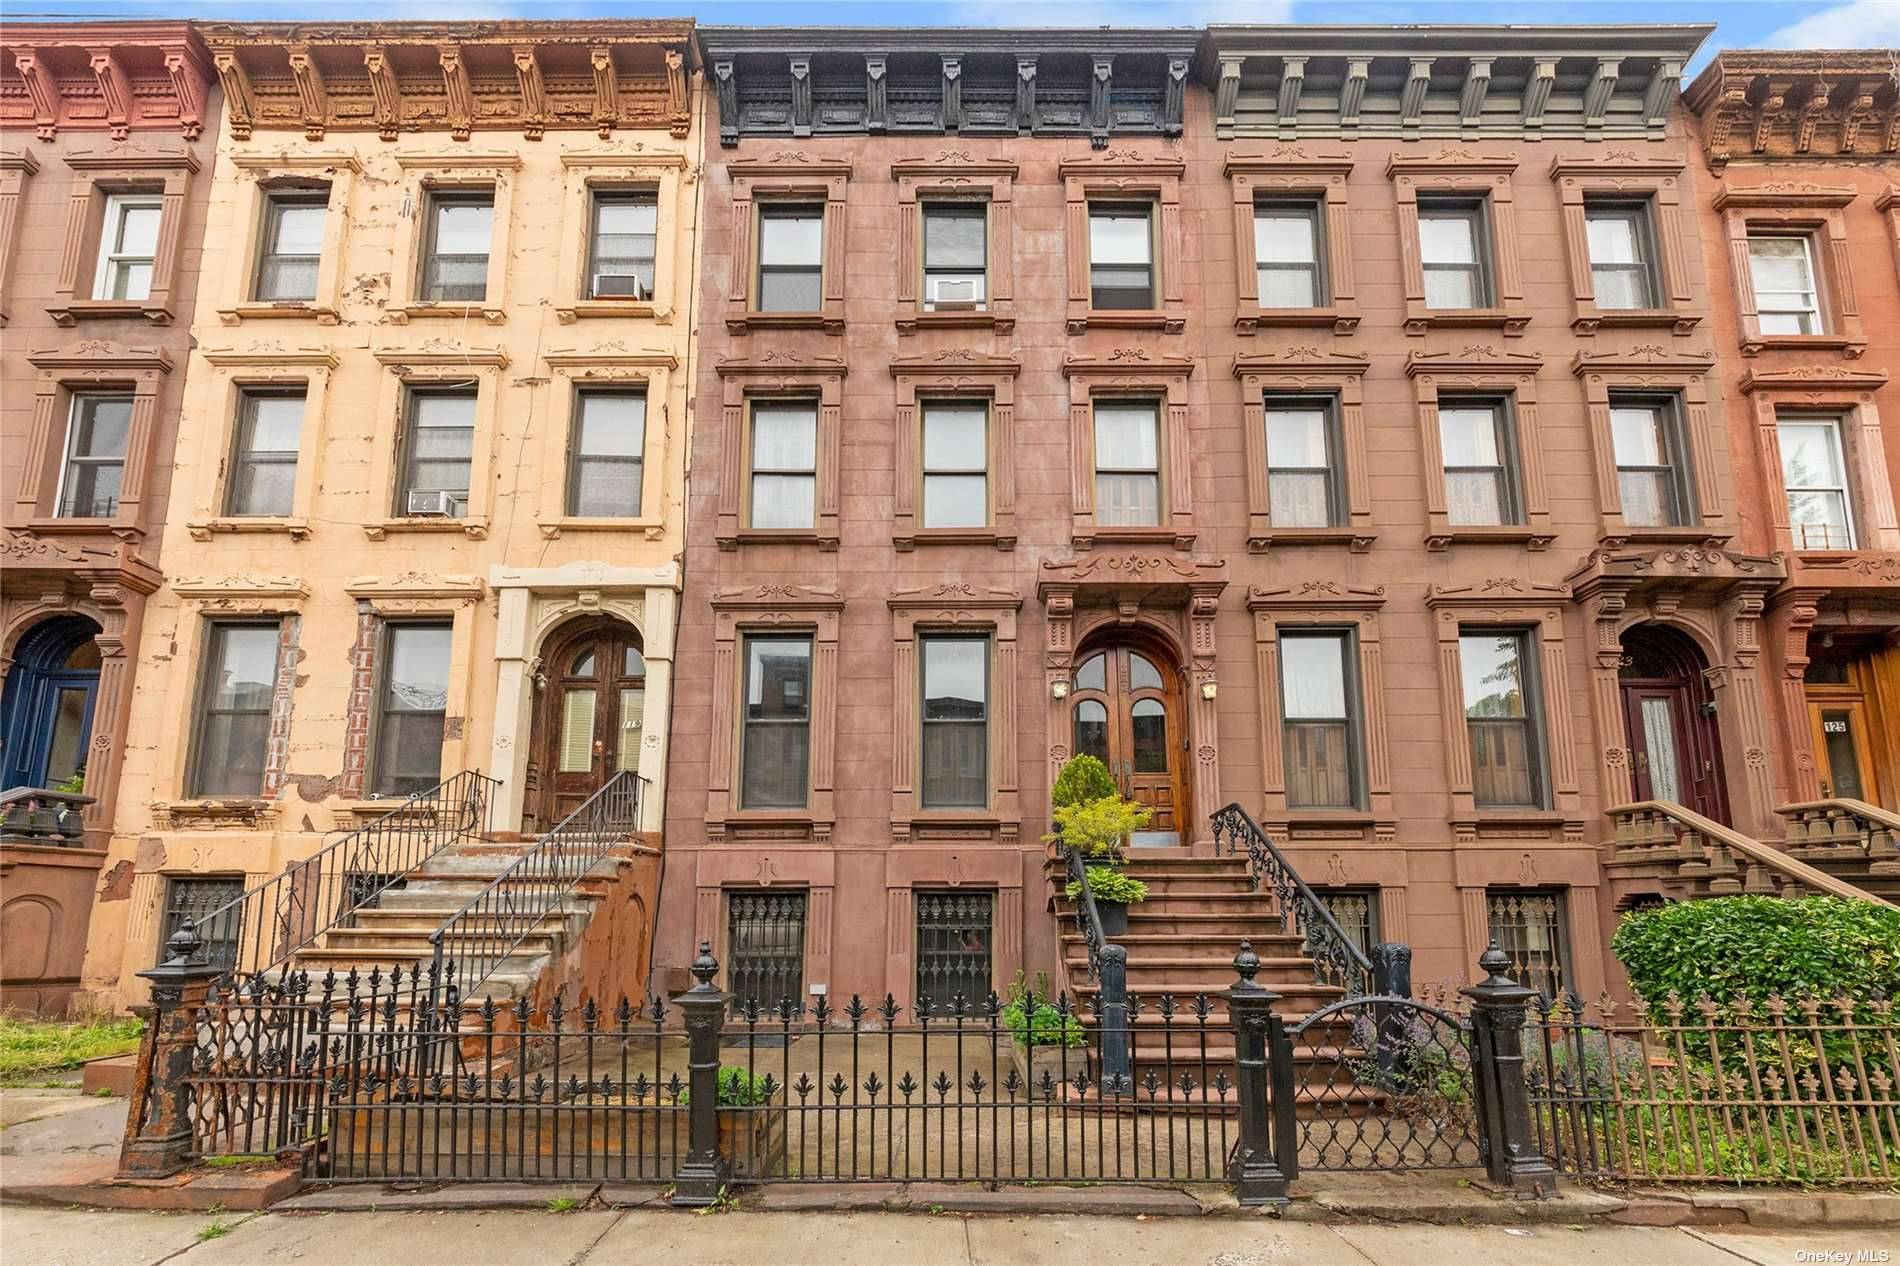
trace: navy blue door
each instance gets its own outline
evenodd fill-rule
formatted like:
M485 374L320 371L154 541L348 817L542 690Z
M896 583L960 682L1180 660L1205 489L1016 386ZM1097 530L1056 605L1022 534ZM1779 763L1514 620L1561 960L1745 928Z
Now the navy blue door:
M0 742L4 742L4 787L56 787L83 772L87 760L99 675L100 655L94 638L99 627L83 617L63 617L38 625L22 638L0 707Z

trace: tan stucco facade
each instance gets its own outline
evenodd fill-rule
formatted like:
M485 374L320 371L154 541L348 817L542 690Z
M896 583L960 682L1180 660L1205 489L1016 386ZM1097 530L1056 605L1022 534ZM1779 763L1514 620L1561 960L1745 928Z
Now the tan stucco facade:
M440 774L476 769L500 780L493 828L521 831L534 735L540 650L570 619L614 617L634 630L647 667L637 771L648 781L646 828L658 832L679 585L701 110L683 24L512 24L499 55L543 37L549 67L608 45L621 66L617 118L612 70L593 110L566 100L522 63L519 93L492 76L461 81L473 118L433 120L404 92L376 80L374 118L352 112L347 88L304 70L283 28L213 28L206 33L226 89L165 546L180 562L148 604L126 743L123 788L107 855L84 983L106 1005L140 1001L164 922L168 878L201 874L257 883L390 806L368 797L363 770L375 690L374 632L386 619L447 621L452 630ZM209 800L191 794L207 635L221 619L282 621L262 796ZM577 392L590 386L643 390L647 401L640 514L603 520L568 515L569 442ZM467 505L461 517L400 515L397 493L407 399L418 388L473 383L476 395ZM288 515L226 514L242 393L277 387L305 394ZM416 281L432 192L480 187L494 194L485 298L476 303L423 304ZM600 185L657 194L653 292L639 300L587 300L592 191ZM250 302L269 190L329 188L314 301ZM441 32L324 29L373 77L405 62L389 48L411 36L443 69L457 110L450 46L478 71L496 48L462 47ZM297 93L261 90L264 76L296 77Z

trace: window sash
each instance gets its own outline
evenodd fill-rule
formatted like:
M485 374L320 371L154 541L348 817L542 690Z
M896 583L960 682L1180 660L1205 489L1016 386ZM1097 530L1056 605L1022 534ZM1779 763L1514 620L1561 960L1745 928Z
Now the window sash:
M1541 724L1541 685L1533 655L1536 646L1528 630L1470 629L1460 631L1460 660L1466 729L1471 751L1474 802L1481 807L1543 808L1545 797ZM1500 643L1509 643L1508 659L1494 654ZM1484 660L1495 660L1497 671L1486 673Z
M1268 516L1275 528L1320 528L1342 526L1343 482L1338 459L1340 445L1331 401L1268 401L1265 410L1265 438L1268 472ZM1286 449L1294 447L1303 436L1291 433L1295 419L1318 415L1318 453L1297 454L1307 460L1288 462ZM1276 435L1286 441L1281 447L1281 460L1275 460Z
M597 192L593 199L587 284L589 296L598 298L595 279L601 276L636 276L644 299L651 298L654 290L657 247L657 195L641 193ZM651 211L651 228L626 232L607 232L602 226L607 213L614 208L636 208Z
M577 517L638 517L642 510L646 416L646 395L642 392L616 391L583 391L576 393L568 474L567 513ZM598 427L590 425L593 413L607 413L609 402L637 402L637 413L629 411L625 432L617 437L607 436L607 422Z
M1420 259L1425 288L1425 300L1427 308L1453 310L1483 308L1491 305L1485 213L1481 206L1452 205L1436 206L1422 202L1418 208ZM1435 224L1462 224L1465 229L1463 251L1469 251L1469 260L1432 254L1439 245L1428 226Z
M1521 523L1514 467L1515 452L1509 427L1507 407L1500 403L1474 403L1441 400L1439 405L1440 441L1448 523L1454 526L1501 526Z
M101 231L99 257L93 297L100 300L141 301L149 298L163 208L162 197L139 195L110 195L107 200ZM135 224L141 226L140 237L150 240L127 240ZM138 216L138 212L150 212L150 216Z
M811 530L816 524L817 429L820 405L818 401L754 402L751 411L751 434L748 449L748 527L764 530Z
M107 518L117 513L126 452L129 446L135 398L129 394L79 393L72 396L67 433L55 503L56 518ZM100 442L100 415L107 404L124 407L123 419L111 419L116 425L116 437Z
M757 250L757 310L764 312L814 312L823 309L823 264L825 248L824 208L819 205L792 204L768 205L759 207L759 238ZM772 233L768 227L775 223L787 225L812 224L816 226L817 238L812 251L796 251L790 258L773 259L773 244L785 235Z
M1611 400L1611 440L1618 472L1619 498L1625 523L1635 527L1682 526L1688 521L1688 500L1679 455L1680 450L1673 404L1622 401Z
M295 478L300 448L301 414L306 398L304 392L276 391L244 391L241 398L239 423L225 513L240 517L256 516L277 517L289 515L293 509ZM295 402L299 411L298 434L284 437L294 443L290 448L263 448L258 445L260 420L268 402Z
M1840 422L1834 418L1807 418L1782 419L1777 426L1785 495L1794 546L1804 550L1836 550L1856 548L1856 535ZM1794 432L1821 433L1830 470L1807 473L1798 468Z
M264 239L254 283L255 298L262 302L308 302L315 299L321 256L321 230L316 251L284 251L282 239L285 221L291 212L317 211L320 219L327 213L328 194L272 195L267 200Z
M1600 309L1623 310L1651 309L1659 306L1659 288L1655 272L1649 213L1646 206L1585 205L1586 246L1590 257L1596 306ZM1614 226L1623 226L1631 259L1599 258L1599 226ZM1601 245L1607 248L1610 234L1601 234Z
M470 493L473 454L474 414L479 399L474 392L412 391L404 437L403 478L394 512L400 516L408 515L407 500L409 492L446 492L467 499ZM447 424L429 421L427 402L437 400L466 400L469 417L467 423Z
M1823 326L1812 238L1804 234L1751 234L1749 238L1750 280L1755 299L1759 330L1764 334L1810 334L1823 332ZM1801 274L1795 286L1765 286L1762 274L1768 262L1798 262ZM1797 242L1801 248L1799 257L1772 253L1765 248L1767 243Z
M1254 222L1256 282L1256 304L1262 308L1300 309L1324 306L1331 299L1324 284L1323 226L1320 210L1312 205L1262 202L1255 205ZM1276 232L1276 226L1303 224L1304 240L1289 243L1297 249L1289 251L1271 249L1288 238Z
M919 795L922 808L982 808L988 805L988 763L990 668L990 638L965 635L933 635L918 638L919 719ZM956 669L942 657L954 647L958 649L978 647L980 663L976 705L972 715L950 715L972 702L963 695L949 695L933 707L932 693L939 670L948 676Z
M390 622L384 626L376 692L377 711L373 721L375 737L371 794L378 796L409 796L433 786L441 780L441 759L447 703L447 667L451 660L452 624L447 622L403 622ZM441 682L399 683L394 679L405 644L413 639L421 643L420 659L426 668L441 670ZM417 692L417 685L426 688L440 686L440 694L427 697Z
M492 249L494 199L492 194L466 193L445 193L429 195L429 235L423 265L422 300L429 303L481 302L486 299L488 263ZM440 246L444 219L451 210L484 207L488 213L489 244L480 252L444 253Z
M803 809L808 803L814 652L813 639L808 637L756 636L746 638L740 713L741 733L739 800L741 809ZM793 652L788 658L802 660L803 672L796 700L786 699L779 713L764 712L765 648L776 646ZM756 693L761 699L759 715L754 715L751 700Z
M1159 526L1162 514L1160 477L1161 405L1157 403L1100 402L1094 408L1095 500L1094 518L1099 526L1120 527ZM1140 430L1119 435L1114 432L1125 428L1103 427L1104 418L1137 420ZM1121 442L1133 440L1133 449L1124 449Z
M988 469L989 423L987 402L969 401L923 402L920 406L921 422L922 486L921 525L926 528L982 528L990 522Z
M279 664L277 649L282 633L280 621L251 623L219 621L208 626L198 692L198 716L194 734L192 775L188 782L188 796L262 796L270 728ZM233 638L241 633L267 631L271 639L269 681L252 685L263 687L219 705L220 684L231 656Z
M1282 745L1286 796L1288 808L1347 809L1360 807L1362 795L1357 668L1351 634L1334 630L1300 631L1280 634ZM1305 655L1305 649L1324 647L1325 666ZM1330 668L1332 679L1321 682L1317 674Z
M1148 310L1157 306L1152 206L1091 205L1089 209L1089 249L1092 308L1105 310ZM1130 234L1125 241L1112 238L1113 226L1138 221L1142 230L1138 240ZM1134 239L1141 242L1140 250L1125 249Z

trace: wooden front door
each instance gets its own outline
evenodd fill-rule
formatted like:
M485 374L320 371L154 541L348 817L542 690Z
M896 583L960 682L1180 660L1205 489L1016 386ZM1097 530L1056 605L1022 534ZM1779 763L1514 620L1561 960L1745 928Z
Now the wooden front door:
M1632 754L1635 799L1674 802L1721 823L1729 822L1724 780L1710 690L1702 671L1703 661L1691 642L1670 630L1639 627L1624 634L1625 664L1620 673L1628 746Z
M1900 753L1893 742L1895 685L1882 681L1881 664L1897 658L1869 640L1830 635L1825 641L1811 636L1805 683L1815 765L1822 798L1854 798L1888 808L1900 803Z
M1147 830L1137 833L1132 842L1135 846L1176 846L1183 842L1181 831L1190 814L1185 764L1186 742L1179 678L1161 659L1133 646L1113 646L1086 653L1076 671L1071 699L1072 740L1074 753L1094 755L1106 764L1123 795L1149 807L1154 814Z
M1880 796L1873 758L1876 751L1875 727L1866 699L1810 695L1808 700L1815 755L1822 797L1855 799L1880 804Z
M533 763L538 774L538 805L534 814L535 829L545 830L560 822L615 773L625 769L637 769L643 729L645 666L636 631L616 620L592 621L556 638L542 658L545 683L537 716Z

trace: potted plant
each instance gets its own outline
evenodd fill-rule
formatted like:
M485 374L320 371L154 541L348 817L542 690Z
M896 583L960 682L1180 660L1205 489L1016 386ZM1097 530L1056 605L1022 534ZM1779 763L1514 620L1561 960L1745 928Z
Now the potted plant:
M768 1074L753 1075L748 1069L735 1065L721 1065L716 1078L720 1153L731 1160L733 1178L761 1180L784 1175L789 1112L784 1100L785 1088ZM680 1094L679 1107L689 1107L691 1100L690 1090Z
M1043 1096L1045 1087L1058 1087L1087 1065L1084 1030L1072 1006L1065 1008L1049 1000L1047 976L1038 974L1036 990L1028 989L1020 972L1009 989L998 1019L1010 1036L1013 1064L1026 1085L1023 1092L1032 1099Z
M1085 872L1088 888L1093 896L1104 934L1111 936L1126 934L1128 925L1128 906L1145 901L1148 891L1147 886L1116 866L1086 866ZM1072 902L1080 901L1081 883L1071 879L1064 888L1065 895Z

